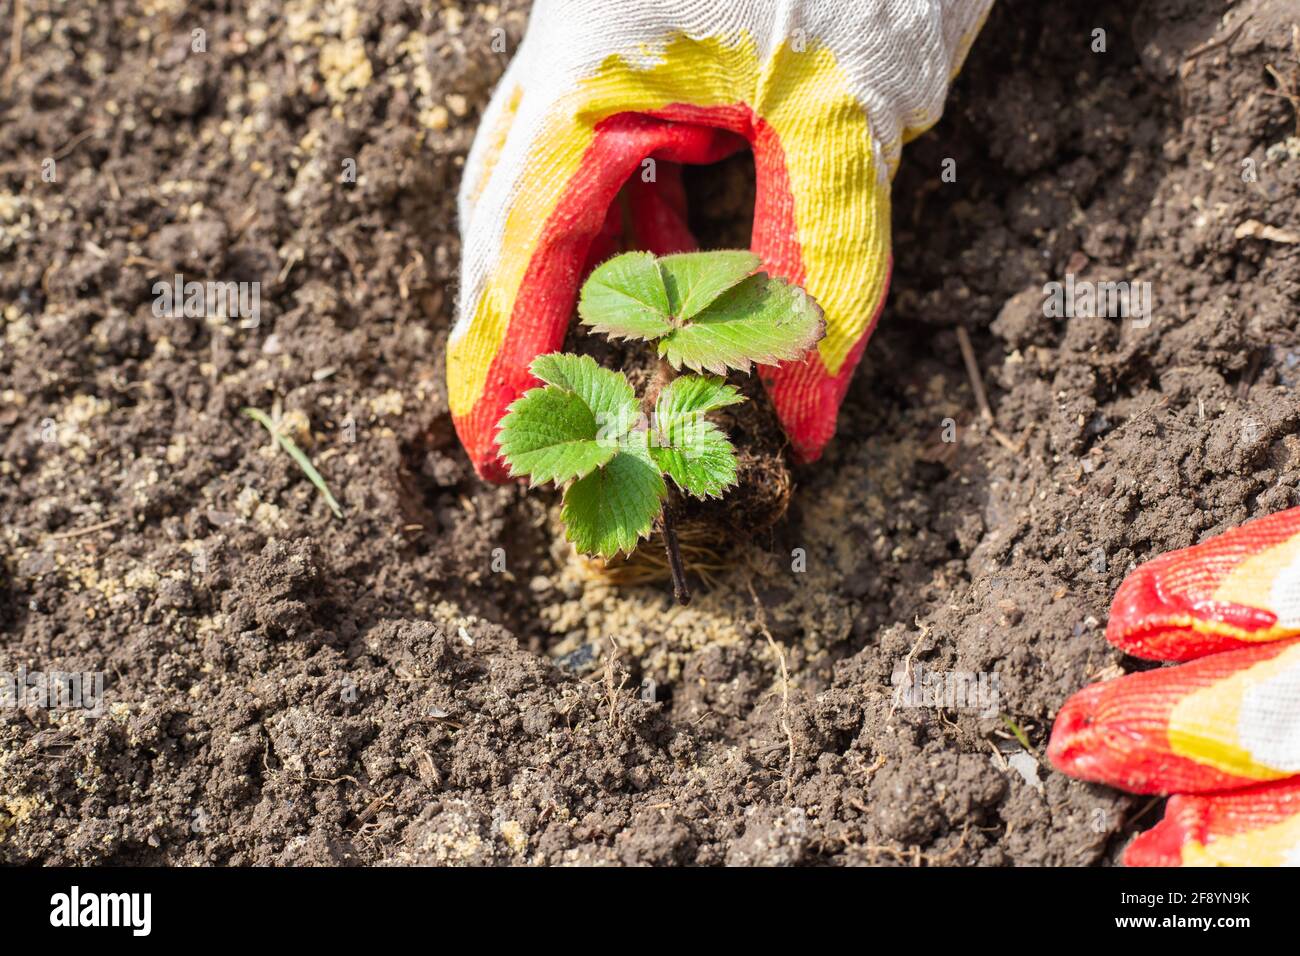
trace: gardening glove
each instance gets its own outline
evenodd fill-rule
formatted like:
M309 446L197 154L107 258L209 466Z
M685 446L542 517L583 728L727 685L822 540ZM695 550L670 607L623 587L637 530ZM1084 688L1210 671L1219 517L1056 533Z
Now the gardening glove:
M1168 553L1138 567L1118 588L1107 627L1107 639L1130 655L1156 660L1189 661L1176 667L1149 670L1088 687L1066 702L1056 719L1047 753L1055 765L1067 774L1141 793L1172 795L1161 823L1132 842L1123 856L1127 865L1300 865L1300 769L1300 507L1247 523L1193 547Z
M890 271L889 182L898 165L901 144L938 121L948 87L993 0L637 0L537 0L526 38L494 94L469 155L458 202L463 242L461 297L448 348L448 397L457 431L480 475L502 481L507 475L496 445L496 428L510 403L537 382L528 370L534 356L561 348L581 281L592 266L628 245L662 254L696 248L687 226L679 163L713 163L748 145L755 155L756 195L752 247L770 273L805 287L824 309L828 334L804 361L762 371L766 386L796 453L803 460L815 459L832 435L839 404L884 300Z

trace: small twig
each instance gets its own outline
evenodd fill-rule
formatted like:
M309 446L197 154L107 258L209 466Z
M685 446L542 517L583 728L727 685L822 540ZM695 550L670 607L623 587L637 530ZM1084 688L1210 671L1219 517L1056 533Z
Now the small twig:
M1024 450L1024 445L1023 441L1015 442L999 429L995 427L991 427L989 432L997 442L1013 454L1019 454Z
M382 794L371 801L357 816L353 822L354 826L359 828L365 825L369 820L375 816L382 807L390 803L394 790L388 793Z
M957 326L956 332L964 363L981 417L990 425L989 432L998 443L1014 454L1020 454L1023 450L1023 442L1015 442L994 425L995 417L989 404L982 377L968 332L963 326Z
M126 256L121 263L126 266L144 266L150 269L161 273L167 268L165 265L154 260L146 257L134 255Z
M974 396L981 415L985 421L991 424L995 421L995 417L990 407L981 374L968 332L963 326L956 326L956 333L958 342Z
M1263 90L1266 95L1283 98L1291 105L1295 119L1296 136L1300 136L1300 65L1292 68L1289 79L1285 79L1272 64L1266 64L1265 69L1277 85L1277 90ZM1300 24L1292 24L1292 51L1298 64L1300 64Z
M1272 226L1250 218L1238 225L1234 231L1234 239L1254 238L1284 244L1300 244L1300 233L1285 229ZM1300 116L1300 101L1297 101L1297 115Z
M1231 32L1220 38L1207 41L1187 52L1184 61L1184 77L1190 71L1192 62L1205 54L1227 45L1237 38L1251 17L1247 15L1242 20Z
M51 534L47 537L52 540L65 540L79 537L116 526L124 521L123 517L119 516L114 518L108 519L86 527Z
M9 62L3 77L3 92L6 97L12 93L14 80L21 66L22 58L22 37L25 24L25 0L13 0L13 16Z
M75 136L67 143L53 154L51 158L55 160L61 160L72 153L77 147L88 138L97 132L97 128L93 125Z

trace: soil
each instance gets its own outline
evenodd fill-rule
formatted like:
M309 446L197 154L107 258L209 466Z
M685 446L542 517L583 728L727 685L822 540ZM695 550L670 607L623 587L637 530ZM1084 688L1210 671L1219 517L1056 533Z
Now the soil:
M594 574L559 542L556 497L478 482L453 438L442 375L459 256L453 196L479 114L508 57L491 50L496 27L513 50L527 23L523 4L459 8L396 0L254 3L236 17L217 3L63 4L26 0L20 64L0 80L0 550L0 668L104 672L106 712L0 708L0 861L16 864L1107 864L1160 805L1064 778L1039 762L1056 708L1081 685L1135 666L1102 640L1109 596L1135 563L1300 501L1300 245L1235 232L1245 220L1300 230L1298 104L1273 92L1300 72L1295 3L1000 1L955 85L943 123L908 147L895 185L893 293L822 461L799 470L787 518L709 571L686 609L660 584L620 587ZM174 275L262 282L260 324L154 316L151 287ZM1151 282L1152 322L1044 315L1043 285L1065 277ZM997 675L994 708L910 707L891 681L916 670ZM691 177L702 215L724 225L746 215L738 161ZM240 408L276 409L345 508L337 520L294 462ZM980 415L958 345L957 328L968 330L995 420ZM12 0L0 25L0 49L11 50Z

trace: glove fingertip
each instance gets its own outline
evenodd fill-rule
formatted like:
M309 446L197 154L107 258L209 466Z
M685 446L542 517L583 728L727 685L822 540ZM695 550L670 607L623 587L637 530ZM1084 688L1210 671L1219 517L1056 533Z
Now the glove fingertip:
M1183 865L1182 848L1190 836L1180 816L1174 814L1176 797L1171 799L1166 815L1155 827L1137 836L1123 852L1123 864L1129 867L1174 867Z

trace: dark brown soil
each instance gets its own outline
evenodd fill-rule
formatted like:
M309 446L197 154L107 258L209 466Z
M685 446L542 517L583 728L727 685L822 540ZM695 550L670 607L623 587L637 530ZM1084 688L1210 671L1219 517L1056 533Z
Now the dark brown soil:
M0 669L105 671L107 714L0 708L0 861L11 863L305 864L309 863L1084 864L1109 861L1159 807L1060 776L1020 753L1008 721L1041 753L1055 708L1076 688L1128 665L1101 637L1110 594L1135 562L1300 500L1300 245L1234 235L1244 220L1300 230L1298 118L1265 67L1294 84L1293 1L1220 3L1003 0L995 10L937 128L910 146L895 185L895 279L889 307L841 414L841 432L820 464L800 470L790 515L679 610L663 586L611 587L559 544L555 496L480 484L453 440L441 371L459 260L453 196L478 114L507 59L489 46L496 26L516 44L527 19L521 4L461 10L389 0L296 0L234 16L217 3L26 3L21 65L0 82L0 550ZM1147 329L1116 319L1044 317L1042 285L1065 275L1152 282L1155 314ZM151 286L180 270L195 278L262 282L261 324L153 316ZM890 676L909 666L998 675L996 713L900 705ZM337 521L298 469L239 408L276 404L347 510ZM969 329L997 422L980 420L953 330ZM790 674L788 699L760 619L781 650ZM9 50L14 5L0 19L0 49ZM1107 30L1107 53L1090 50L1096 27ZM957 182L940 180L943 159L956 159ZM192 30L206 30L206 53L191 52ZM691 188L728 188L715 171Z

